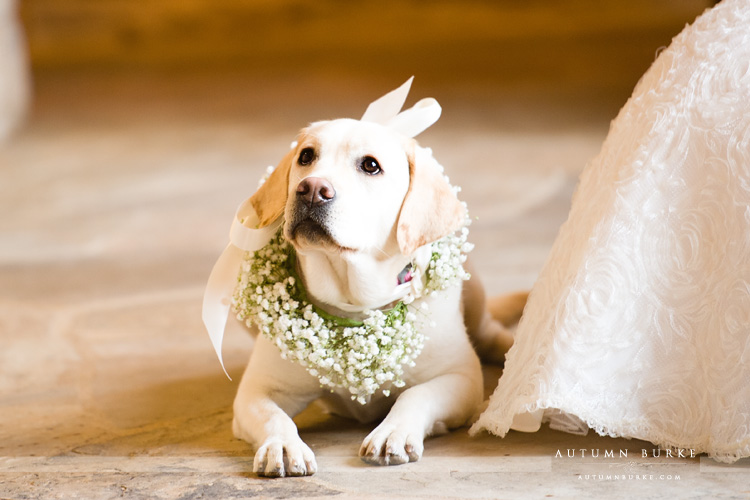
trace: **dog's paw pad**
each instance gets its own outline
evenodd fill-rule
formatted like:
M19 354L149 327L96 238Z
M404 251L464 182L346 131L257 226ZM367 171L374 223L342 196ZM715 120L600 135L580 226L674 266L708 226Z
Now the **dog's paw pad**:
M317 470L314 454L306 444L297 438L296 442L292 440L286 441L272 441L264 443L258 450L255 456L253 470L258 476L269 477L302 476L314 474Z

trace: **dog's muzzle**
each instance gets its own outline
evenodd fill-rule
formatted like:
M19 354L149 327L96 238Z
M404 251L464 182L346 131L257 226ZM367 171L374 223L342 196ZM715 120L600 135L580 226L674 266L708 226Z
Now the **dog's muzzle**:
M327 228L330 220L330 205L335 199L336 193L330 182L318 177L309 177L302 180L296 188L296 197L292 216L289 222L289 234L295 239L302 237L310 243L329 242L333 240Z

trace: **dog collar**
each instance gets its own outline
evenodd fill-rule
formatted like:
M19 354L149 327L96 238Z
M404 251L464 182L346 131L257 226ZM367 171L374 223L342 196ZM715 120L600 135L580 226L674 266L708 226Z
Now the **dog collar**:
M409 262L404 268L397 276L397 284L400 285L411 282L413 278L412 270L413 264Z

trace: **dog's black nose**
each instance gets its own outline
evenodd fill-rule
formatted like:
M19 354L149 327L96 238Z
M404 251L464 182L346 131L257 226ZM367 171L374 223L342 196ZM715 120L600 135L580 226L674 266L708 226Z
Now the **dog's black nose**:
M334 199L335 195L335 191L333 187L327 180L316 177L307 177L300 182L296 189L297 197L301 200L309 207L322 205Z

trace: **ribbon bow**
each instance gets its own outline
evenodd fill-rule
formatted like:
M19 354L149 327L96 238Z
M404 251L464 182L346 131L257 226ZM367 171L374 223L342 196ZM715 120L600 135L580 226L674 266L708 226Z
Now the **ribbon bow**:
M202 318L224 373L231 379L224 365L221 348L227 319L230 311L232 298L244 252L254 252L265 246L276 233L282 222L282 216L267 227L255 229L258 225L258 219L248 199L240 205L233 220L230 231L229 243L216 262L209 277L203 300ZM435 99L429 98L422 99L409 109L401 111L413 81L412 76L403 85L372 102L367 108L361 120L380 124L396 131L408 137L414 137L435 123L440 118L441 108Z

